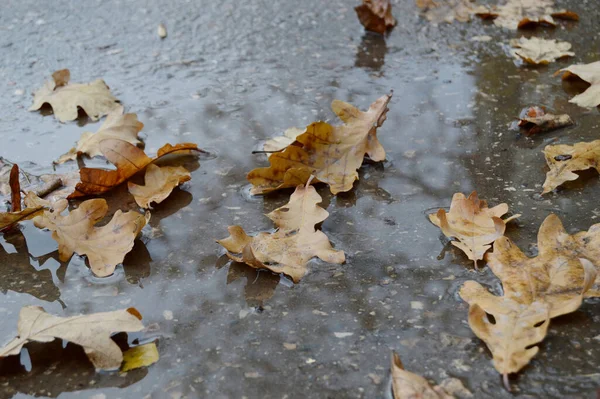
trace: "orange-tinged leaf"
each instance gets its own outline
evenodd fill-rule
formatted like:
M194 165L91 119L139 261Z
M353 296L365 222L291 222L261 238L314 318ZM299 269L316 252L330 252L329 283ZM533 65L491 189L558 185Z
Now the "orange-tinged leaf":
M17 212L21 211L21 197L19 177L19 168L17 164L14 164L11 169L10 174L9 181L9 185L11 189L11 212Z
M75 148L73 148L67 153L63 155L58 159L57 163L63 163L69 160L75 160L79 155L84 154L93 157L103 155L99 145L103 140L112 138L124 140L134 145L140 143L138 136L144 125L138 121L136 114L123 114L123 107L119 106L110 112L102 125L96 133L86 132L83 133Z
M315 256L327 262L342 264L345 260L344 251L337 251L333 249L326 235L321 231L315 229L315 225L325 220L329 215L327 211L317 205L322 199L308 180L306 185L298 186L287 204L266 215L277 225L278 229L275 233L260 233L253 237L248 236L240 226L232 226L228 228L230 236L217 242L227 249L229 258L239 262L243 262L255 268L268 269L276 273L283 273L289 276L297 283L306 274L308 261Z
M52 236L54 240L58 242L58 248L61 261L67 262L74 253L87 256L92 272L96 275L102 277L112 274L118 264L122 263L125 256L133 247L135 239L150 217L133 211L123 213L120 209L116 212L108 224L99 228L94 225L104 218L108 210L108 205L104 199L93 199L82 202L79 207L64 217L61 213L68 207L68 202L64 200L57 201L54 205L52 211L44 211L43 215L35 217L34 224L39 228L47 228L53 232Z
M191 175L189 171L182 167L171 167L169 166L161 167L151 164L146 168L145 181L145 185L143 186L128 182L128 187L129 191L133 196L138 205L143 208L149 208L152 202L159 203L166 199L175 187L191 179Z
M359 20L366 30L376 32L382 34L387 30L394 27L397 23L392 14L392 6L389 0L362 0L363 4L354 8L359 19Z
M115 170L110 170L91 168L82 168L80 171L80 181L76 186L74 192L68 196L68 199L92 195L98 195L108 191L127 180L140 171L145 170L147 166L164 156L175 153L184 154L201 151L196 144L188 143L181 143L174 146L167 144L160 148L155 158L150 158L140 149L126 141L117 139L105 139L100 144L100 149L105 157L118 168Z
M120 348L111 338L114 333L123 332L134 332L141 331L144 327L142 323L129 309L67 317L59 317L46 313L43 308L35 306L26 306L21 309L19 316L17 331L17 337L0 349L0 358L19 354L23 346L29 342L51 342L56 339L62 339L73 343L82 346L89 359L97 369L111 370L120 367L123 360L123 355Z
M461 192L453 195L449 213L440 208L436 214L429 215L430 220L441 229L445 236L455 238L459 241L452 241L452 244L462 250L469 258L475 262L482 259L486 251L490 249L493 242L504 234L506 223L521 215L516 215L505 220L500 218L508 212L508 205L503 203L492 208L488 208L486 201L480 200L475 191L466 198Z
M68 69L65 69L54 72L52 76L53 80L45 82L44 86L35 92L33 105L28 110L33 111L38 110L46 103L52 107L55 117L61 122L71 121L77 119L78 115L78 108L81 108L88 116L91 120L95 121L119 106L118 101L110 92L109 88L103 80L99 79L93 82L86 84L69 84L70 77L70 73Z
M358 177L357 169L362 165L365 154L375 161L384 161L385 151L376 136L377 130L386 119L387 107L392 94L383 96L373 103L367 112L363 112L348 103L336 100L332 104L332 109L345 124L338 126L333 126L325 122L316 122L309 125L303 133L296 137L294 142L283 150L269 156L270 167L253 169L246 178L253 184L252 194L264 194L278 189L294 187L306 183L312 175L316 177L314 181L329 184L331 192L335 194L351 190L354 182Z

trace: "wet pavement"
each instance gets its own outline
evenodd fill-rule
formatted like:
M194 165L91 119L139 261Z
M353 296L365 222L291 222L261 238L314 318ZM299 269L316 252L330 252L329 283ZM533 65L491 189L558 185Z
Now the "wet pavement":
M73 83L103 78L129 111L139 114L146 152L152 154L165 143L196 142L215 156L185 161L193 171L192 179L154 210L150 224L113 277L93 278L83 259L76 256L67 264L60 264L52 236L25 222L19 231L0 237L0 341L12 338L21 306L38 305L59 316L136 307L151 330L128 339L157 340L161 359L151 367L122 374L114 372L95 373L80 347L58 343L29 345L22 355L0 360L0 398L52 397L78 398L390 398L389 360L392 349L399 353L407 369L440 383L446 377L458 377L477 398L508 398L485 346L467 327L467 305L457 295L462 282L474 278L500 293L500 283L486 267L477 273L468 259L450 244L427 219L427 213L449 205L453 193L476 191L493 205L506 201L512 212L523 214L506 233L530 256L535 255L537 229L549 212L559 214L569 232L584 230L600 220L600 181L594 171L544 197L539 197L546 170L542 149L547 143L572 143L598 139L599 111L581 109L567 101L582 88L551 76L559 67L598 60L600 10L593 1L557 1L582 15L581 21L522 33L570 41L577 57L541 68L518 67L501 46L519 35L478 20L435 27L419 17L412 0L394 1L398 25L387 38L363 32L354 12L354 1L203 1L56 1L45 5L31 1L5 1L0 12L0 86L0 155L33 174L53 173L52 161L71 148L84 130L96 131L100 123L58 123L53 117L27 111L33 93L53 71L69 67ZM287 202L291 189L265 197L251 197L245 175L250 169L268 164L264 155L251 155L264 141L292 126L304 126L315 120L336 121L328 105L334 99L346 100L362 109L391 89L395 90L387 120L377 133L388 154L387 162L363 165L353 191L333 197L324 185L317 188L330 215L321 227L337 248L345 251L348 261L341 266L312 260L310 273L296 286L286 278L228 262L216 240L227 236L227 225L238 224L253 233L274 227L264 214ZM600 334L598 300L588 300L577 312L553 320L539 355L512 381L518 398L594 398L600 379L597 338ZM572 115L575 126L527 138L507 128L527 105L545 105L549 110ZM134 206L124 189L107 197L113 209ZM169 35L161 41L155 31L162 21ZM75 162L55 168L60 173L77 169ZM470 40L481 35L492 36L489 42ZM100 158L86 164L106 166Z

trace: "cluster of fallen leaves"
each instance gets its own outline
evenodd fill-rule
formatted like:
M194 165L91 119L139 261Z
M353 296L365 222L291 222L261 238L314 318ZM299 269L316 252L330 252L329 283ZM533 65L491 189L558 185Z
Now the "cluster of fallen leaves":
M56 176L51 187L43 190L48 199L42 199L31 186L23 199L18 165L11 165L9 184L11 208L9 212L0 212L0 231L12 229L21 221L32 219L36 227L52 232L52 238L57 242L60 261L67 262L75 254L86 257L93 274L100 277L111 275L132 249L136 238L151 217L150 204L163 202L176 187L192 178L190 172L182 166L158 166L156 161L168 155L197 153L201 151L196 144L184 143L173 145L167 144L160 148L155 157L150 157L138 146L141 142L138 135L144 126L134 114L124 114L124 110L102 79L86 84L70 84L70 72L65 69L54 73L51 80L35 93L31 111L38 110L47 103L52 109L55 118L62 122L76 120L81 109L93 122L107 115L105 122L96 133L84 132L74 148L59 158L57 162L62 163L85 156L92 157L102 156L117 168L110 170L84 167L78 170L78 179L67 176ZM37 307L24 307L19 318L17 337L0 350L0 357L18 354L25 343L32 341L47 342L59 338L81 345L96 368L128 370L149 365L158 360L158 352L154 343L136 346L123 353L109 336L118 332L136 332L142 330L141 315L134 309L63 318L50 315ZM117 210L107 221L108 203L103 197L78 202L81 198L101 195L126 182L134 201L146 212ZM138 173L144 173L145 185L136 184L129 180Z

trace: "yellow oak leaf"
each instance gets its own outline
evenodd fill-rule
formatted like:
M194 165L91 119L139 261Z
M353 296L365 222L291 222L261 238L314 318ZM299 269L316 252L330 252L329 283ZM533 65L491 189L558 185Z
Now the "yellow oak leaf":
M533 27L538 25L555 27L556 23L554 18L577 21L579 18L577 14L571 11L555 9L555 0L508 0L502 4L489 7L486 11L480 11L476 14L485 19L493 19L496 26L502 27L514 30Z
M386 119L387 107L392 94L383 96L373 103L366 113L349 104L338 100L332 102L332 109L345 124L336 127L324 122L316 122L309 125L302 134L296 137L294 142L282 151L269 156L270 167L253 169L246 177L253 186L251 194L264 194L279 189L293 187L307 182L313 174L316 181L329 184L331 192L335 194L351 190L354 182L358 177L357 169L362 165L365 154L375 161L384 161L385 151L376 136L377 128L381 126Z
M69 206L67 200L61 200L54 203L52 211L47 211L33 219L36 228L46 228L53 232L52 237L58 244L60 261L67 262L74 253L87 256L92 272L96 275L102 277L111 275L118 264L122 263L125 256L133 247L135 239L149 219L149 214L146 216L137 212L132 211L124 213L120 210L116 212L108 224L101 227L94 227L98 222L104 218L108 210L107 202L103 199L93 199L82 202L79 207L64 217L61 213Z
M231 259L239 262L243 262L257 269L268 269L276 273L283 273L289 276L297 283L307 273L307 262L315 256L327 262L342 264L345 260L344 252L333 249L326 235L321 231L315 229L315 225L324 221L329 215L327 211L317 205L322 199L308 180L306 185L298 186L287 204L266 215L277 225L277 231L271 234L262 232L253 237L248 236L240 226L232 226L228 228L231 236L217 241L228 251L227 256Z
M146 168L145 181L145 185L143 186L128 182L128 186L129 192L133 195L136 202L141 208L149 208L152 202L160 203L169 196L173 189L184 182L191 180L191 173L183 167L171 167L169 166L161 167L151 164Z
M67 153L61 156L57 161L58 165L69 160L75 160L79 155L84 154L90 157L101 156L102 152L100 146L101 141L112 138L123 140L135 145L141 142L138 138L138 134L142 129L144 125L138 121L136 114L127 114L123 115L123 106L119 106L109 113L105 121L96 133L86 132L83 133L75 148L73 148Z
M460 296L470 305L469 314L469 324L474 333L485 342L492 353L494 366L503 376L508 389L508 374L517 372L522 368L538 353L539 349L536 345L545 338L550 319L577 310L596 279L597 272L592 262L575 249L582 237L566 235L558 217L550 214L541 226L538 235L539 255L534 258L529 258L521 252L517 246L504 236L496 240L493 251L486 256L490 268L502 283L504 296L495 296L476 281L466 281L460 289ZM595 244L599 249L600 235Z
M544 148L544 154L547 164L550 169L546 175L546 179L543 185L543 190L542 194L546 194L566 182L578 179L579 175L573 172L594 168L600 173L600 140L596 140L591 142L582 142L571 145L549 145Z
M515 57L521 59L529 64L536 65L546 65L561 58L574 56L576 54L570 50L572 46L569 42L544 39L533 37L530 38L522 37L521 38L511 40L510 44L514 48L512 52Z
M32 111L38 110L46 103L52 107L55 117L61 122L71 121L77 119L78 115L78 108L81 108L88 116L91 120L95 121L119 106L118 101L110 92L109 88L103 80L99 79L87 84L69 84L70 77L70 73L68 69L63 69L53 73L52 77L52 81L45 82L44 86L34 93L34 101L29 110Z
M392 6L389 0L362 0L362 4L354 8L359 19L359 20L366 30L383 34L389 29L394 27L397 23L392 14Z
M490 249L493 242L504 235L506 224L521 215L516 215L504 220L500 217L508 212L508 205L504 203L491 208L487 207L487 202L478 198L477 193L473 192L467 198L461 193L454 194L448 214L444 209L439 209L437 213L429 215L431 222L440 228L446 237L454 237L459 241L452 241L452 245L460 249L477 265L477 260L482 260L486 251Z
M17 337L0 349L0 358L19 354L23 346L29 342L38 342L45 343L60 339L82 346L88 358L97 369L111 370L120 367L123 360L123 355L120 348L111 338L114 333L123 332L134 332L141 331L144 327L141 321L141 316L135 308L106 312L68 317L59 317L46 313L43 308L35 306L26 306L21 309L19 316L17 331Z
M590 86L584 92L573 97L569 102L576 104L582 107L589 108L597 107L600 103L600 60L592 63L580 65L572 65L566 68L559 70L557 74L563 72L562 77L563 80L575 78L578 78L590 84Z

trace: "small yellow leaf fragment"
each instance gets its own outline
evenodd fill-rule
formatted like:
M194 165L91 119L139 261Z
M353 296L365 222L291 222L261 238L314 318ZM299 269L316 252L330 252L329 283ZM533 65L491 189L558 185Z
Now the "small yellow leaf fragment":
M125 372L135 369L149 366L155 363L159 360L159 354L155 342L134 347L127 350L123 353L123 362L120 371Z
M157 29L157 33L160 38L163 39L167 37L167 30L165 25L161 23L158 27Z

